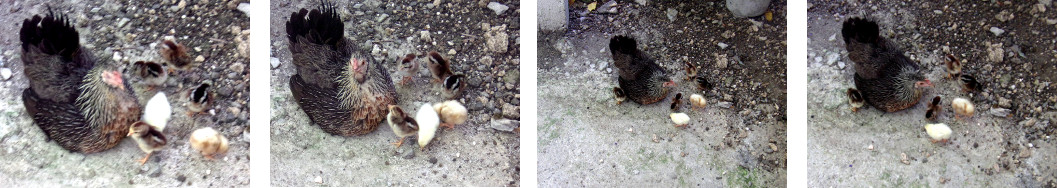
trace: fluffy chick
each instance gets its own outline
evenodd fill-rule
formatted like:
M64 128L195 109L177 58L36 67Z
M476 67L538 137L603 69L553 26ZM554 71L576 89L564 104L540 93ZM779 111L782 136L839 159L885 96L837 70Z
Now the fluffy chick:
M188 98L190 102L188 106L188 115L192 116L199 113L203 113L206 109L210 109L215 99L215 93L212 92L213 82L207 80L202 83L188 94Z
M681 128L687 126L689 123L690 119L688 115L684 113L672 113L671 112L670 117L672 121L675 125L675 127Z
M693 65L694 64L689 61L684 61L685 68L686 72L686 78L683 80L687 80L694 79L698 72L698 67Z
M138 161L142 166L146 162L154 151L160 150L163 146L167 144L167 140L164 134L162 134L161 130L142 121L137 121L139 122L135 122L130 126L129 131L127 136L132 138L137 144L141 150L147 154L144 158Z
M941 101L941 96L937 96L933 98L933 99L928 105L928 109L926 112L926 119L929 120L934 121L938 116L942 109L940 105Z
M159 52L162 57L176 68L182 70L186 70L190 69L193 65L193 61L188 53L187 47L182 44L180 44L171 39L167 39L162 42Z
M849 102L851 106L851 110L856 113L860 108L864 106L865 102L859 90L858 90L854 88L849 88L846 92L849 98Z
M419 126L418 139L418 143L420 147L420 150L425 150L424 149L434 137L440 123L441 123L440 118L434 108L427 103L420 107L420 109L416 112L415 119Z
M942 123L937 123L935 124L926 124L924 128L925 128L926 132L931 138L933 143L938 142L947 142L951 135L952 131L946 124Z
M400 85L405 85L412 80L413 77L417 74L418 68L418 63L414 60L416 60L416 54L406 54L404 58L400 60L398 66L399 66L398 71L396 75L401 78Z
M221 133L210 127L205 127L194 131L191 135L190 140L191 147L196 150L207 159L213 160L216 155L225 153L228 149L228 141Z
M705 98L702 95L698 94L692 94L690 97L690 103L692 104L692 108L696 109L697 108L704 108L707 106L707 102Z
M159 130L164 130L168 122L171 118L172 114L172 108L164 92L159 92L149 99L144 109L141 121L155 127Z
M972 76L967 74L964 74L959 76L959 83L962 85L963 91L971 93L971 92L975 92L980 90L982 86L981 83L978 82L976 78Z
M388 105L389 112L386 117L388 124L393 131L396 136L400 137L400 141L393 144L398 148L401 146L406 137L416 134L418 130L418 126L417 122L406 113L398 106L394 105Z
M136 61L133 65L133 70L135 71L135 75L141 78L143 82L148 88L148 90L153 91L155 87L162 85L168 77L168 67L162 64L157 63L150 61Z
M952 78L956 77L961 74L962 66L962 64L960 60L953 55L951 54L947 54L946 56L946 60L945 62L948 73L945 77L946 78Z
M619 87L614 87L613 90L615 99L618 105L625 101L627 97L623 90Z
M952 110L953 108L956 114L956 118L961 118L961 116L970 117L972 117L974 113L974 106L969 100L962 98L956 98L951 102Z
M453 129L455 124L462 124L466 122L468 118L468 112L466 108L457 101L453 100L450 100L439 103L433 105L433 109L438 113L440 118L443 122L439 126L444 126L450 128L448 129Z
M675 97L674 97L670 106L670 109L674 111L679 111L681 104L682 95L681 93L677 93Z
M443 80L441 79L445 79L453 74L450 68L450 61L442 56L436 51L432 51L428 53L429 59L428 67L432 74L431 74L433 78L433 82L438 82Z
M450 99L458 97L462 92L465 88L466 84L466 77L462 74L457 74L446 77L444 80L443 85L445 89L445 95Z

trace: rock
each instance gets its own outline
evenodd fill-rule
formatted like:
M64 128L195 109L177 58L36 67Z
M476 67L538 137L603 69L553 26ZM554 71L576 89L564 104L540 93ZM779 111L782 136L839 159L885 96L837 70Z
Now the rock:
M1003 61L1004 55L1003 43L1001 43L993 44L989 42L985 42L985 44L987 48L988 53L986 59L987 61L992 62L999 62Z
M729 46L728 44L721 42L717 44L721 49L724 49Z
M509 36L506 32L506 24L492 27L485 35L486 43L486 47L489 51L501 53L506 52L509 44L508 43Z
M420 39L425 42L431 42L433 41L431 37L431 35L429 31L420 31Z
M274 69L279 67L280 63L281 63L279 59L275 57L271 57L271 68Z
M487 8L488 8L494 11L497 15L501 15L504 12L509 9L509 7L500 3L496 2L491 2L487 4Z
M998 117L1007 117L1010 115L1011 111L1011 110L1003 108L993 108L988 112L991 114Z
M501 119L499 120L493 120L489 122L489 127L496 130L507 132L512 132L518 128L520 124L519 120Z
M635 0L635 2L641 5L646 5L648 4L648 0Z
M446 53L449 55L456 55L457 52L453 49L448 49L450 50Z
M678 15L678 11L672 8L668 8L665 12L668 18L671 22L675 22L677 17L676 16Z
M726 55L724 54L713 53L714 57L715 55L716 60L715 60L716 62L715 66L720 69L722 69L726 68L728 63L728 59Z
M998 106L1004 108L1011 108L1011 100L1003 97L999 97L998 101Z
M722 101L724 102L720 102L716 104L718 106L723 108L727 108L728 109L732 107L732 103L730 102Z
M321 176L318 176L314 178L313 182L318 184L322 184L323 182L323 180Z
M12 71L8 68L4 68L0 69L0 78L1 76L3 80L7 80L11 78L12 74Z
M568 21L568 17L569 1L565 0L541 0L537 2L538 17L537 18L539 29L545 31L562 31L567 29Z
M601 13L617 13L618 9L617 6L616 8L617 3L615 0L611 0L599 6L595 11Z
M999 36L1005 32L1003 29L996 27L990 27L989 31L993 33L995 36Z
M515 106L509 103L504 103L502 107L502 113L505 118L516 119L520 119L519 108L518 106Z
M726 7L734 16L739 17L752 17L759 16L765 13L769 5L770 0L726 0Z
M239 3L236 9L242 12L248 16L248 14L249 16L252 9L251 8L250 3Z

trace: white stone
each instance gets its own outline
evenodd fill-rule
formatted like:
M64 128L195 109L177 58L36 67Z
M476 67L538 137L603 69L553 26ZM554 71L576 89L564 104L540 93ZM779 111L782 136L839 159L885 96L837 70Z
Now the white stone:
M2 79L7 80L12 76L12 71L8 68L3 68L1 69L0 70L0 77L2 77Z
M752 17L759 16L765 13L770 3L770 0L726 0L726 6L729 11L737 17Z
M281 63L279 59L275 57L271 57L271 67L274 69L279 67L280 63Z
M509 7L500 3L496 2L491 2L487 4L487 6L488 8L494 10L497 15L501 15L504 12L509 9Z
M996 35L994 36L998 36L1004 33L1005 32L1004 30L997 27L990 27L989 31L993 33L994 34Z

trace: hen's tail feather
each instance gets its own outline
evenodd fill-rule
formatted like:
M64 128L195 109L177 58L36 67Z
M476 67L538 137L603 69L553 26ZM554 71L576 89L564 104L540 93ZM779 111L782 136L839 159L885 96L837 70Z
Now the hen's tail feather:
M610 41L609 46L611 53L633 54L637 48L637 42L633 39L629 37L620 35L622 36L617 36L613 37Z
M290 41L295 41L298 36L306 38L309 42L317 44L336 45L344 36L344 26L340 17L335 10L333 4L324 1L318 9L309 10L303 9L297 12L292 13L290 19L287 23L286 30Z
M866 19L860 18L850 18L844 22L841 31L843 38L845 43L849 43L852 39L860 43L876 43L879 38L879 26L874 22Z
M87 61L73 61L75 52L80 48L79 39L79 34L65 16L56 14L49 9L49 14L43 18L38 15L23 21L23 25L20 31L20 39L22 43L23 51L30 51L31 48L35 48L44 53L51 55L59 55L65 62L79 62L92 63ZM81 65L89 67L92 65Z

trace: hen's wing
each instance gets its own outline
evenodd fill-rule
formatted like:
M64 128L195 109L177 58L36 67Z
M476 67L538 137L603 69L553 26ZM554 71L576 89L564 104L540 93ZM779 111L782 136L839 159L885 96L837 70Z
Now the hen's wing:
M624 79L629 80L636 79L644 64L651 63L654 61L653 60L637 48L636 40L629 37L623 36L616 36L610 39L609 47L615 64L618 70L619 76Z

